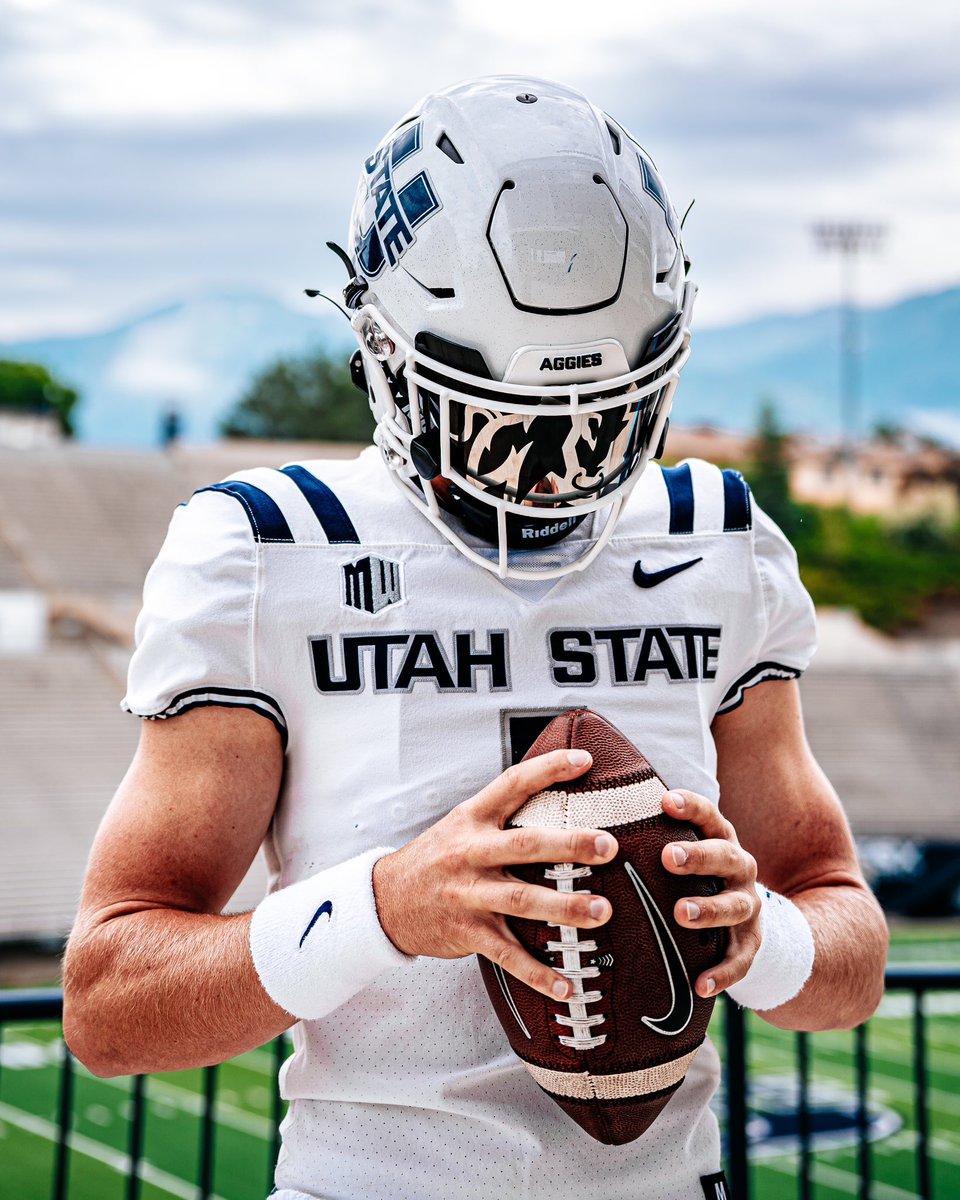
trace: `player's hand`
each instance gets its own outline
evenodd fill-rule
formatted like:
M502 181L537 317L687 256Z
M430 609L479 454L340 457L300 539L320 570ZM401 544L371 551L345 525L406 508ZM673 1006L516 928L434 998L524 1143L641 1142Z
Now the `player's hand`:
M568 862L590 866L607 862L617 854L617 841L610 833L598 830L535 828L503 829L509 818L528 798L552 784L578 777L591 765L591 756L583 750L560 750L519 762L401 849L381 859L374 868L373 885L381 925L396 947L407 954L456 958L479 952L543 995L564 999L570 994L571 985L562 975L536 960L521 945L507 925L507 915L589 929L607 922L613 911L608 900L585 891L563 894L550 887L522 882L508 872L515 864Z
M726 956L716 967L702 973L695 982L695 992L704 997L718 994L745 976L761 944L760 912L761 904L754 887L758 870L754 858L740 846L734 827L709 800L692 792L675 789L663 796L662 808L667 815L696 825L704 836L702 841L669 843L662 851L662 863L667 870L676 875L694 874L717 877L725 881L725 888L714 897L687 897L676 902L674 914L677 924L690 929L729 928L729 939Z

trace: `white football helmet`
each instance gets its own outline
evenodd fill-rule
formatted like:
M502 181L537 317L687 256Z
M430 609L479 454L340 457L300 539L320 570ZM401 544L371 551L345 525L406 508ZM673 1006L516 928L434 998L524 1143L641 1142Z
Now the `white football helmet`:
M614 121L571 88L534 78L491 75L428 95L389 132L365 164L351 218L349 246L356 277L344 291L360 346L354 377L363 372L377 426L375 440L404 495L468 558L504 577L548 578L585 568L606 544L632 487L650 457L661 446L680 369L687 357L693 294L674 207L648 154ZM510 550L539 549L564 537L590 512L598 522L579 559L543 569ZM464 539L450 513L471 533L497 548L496 557L485 556Z

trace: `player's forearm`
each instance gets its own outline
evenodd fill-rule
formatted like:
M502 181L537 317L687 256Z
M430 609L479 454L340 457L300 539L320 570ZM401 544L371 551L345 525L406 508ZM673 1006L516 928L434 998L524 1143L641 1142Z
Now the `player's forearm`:
M249 950L250 914L224 916L152 909L79 924L69 942L64 964L64 1035L73 1052L93 1073L104 1076L193 1068L221 1061L267 1042L292 1024L294 1019L271 1001L260 984Z
M876 1010L883 993L883 979L889 935L883 915L873 895L864 884L813 887L790 896L806 918L813 932L815 955L812 974L798 995L784 1005L757 1014L769 1023L783 1029L813 1031L852 1028L868 1019Z

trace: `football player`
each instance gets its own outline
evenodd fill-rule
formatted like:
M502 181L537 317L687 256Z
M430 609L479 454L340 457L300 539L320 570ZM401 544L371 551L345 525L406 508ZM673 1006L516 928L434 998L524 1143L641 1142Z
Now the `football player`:
M728 953L692 984L702 996L728 991L777 1026L801 1030L853 1027L873 1013L881 995L885 923L861 876L842 809L805 742L796 680L814 652L814 615L791 548L736 474L699 461L657 467L679 373L687 356L694 291L676 212L652 159L625 129L571 88L531 78L492 76L426 96L365 160L350 226L346 303L359 345L352 367L376 415L376 445L351 462L312 462L244 472L199 492L178 510L148 579L124 707L145 719L140 749L98 833L66 962L65 1035L77 1055L100 1076L199 1067L246 1051L292 1027L294 1051L280 1075L289 1108L275 1180L280 1200L477 1200L481 1197L698 1200L721 1178L718 1126L708 1106L719 1076L717 1053L705 1043L664 1112L640 1140L620 1147L597 1144L540 1091L509 1049L472 957L478 952L560 1004L572 989L561 964L527 955L506 924L516 915L593 929L612 916L603 897L518 882L509 869L522 862L601 864L616 855L616 840L603 830L504 830L508 817L537 790L584 773L589 757L575 750L519 761L547 720L562 709L588 704L625 732L671 786L664 810L699 826L703 841L666 847L666 870L723 879L719 895L678 903L672 917L681 927L728 930ZM270 893L252 914L220 915L262 843L271 872Z

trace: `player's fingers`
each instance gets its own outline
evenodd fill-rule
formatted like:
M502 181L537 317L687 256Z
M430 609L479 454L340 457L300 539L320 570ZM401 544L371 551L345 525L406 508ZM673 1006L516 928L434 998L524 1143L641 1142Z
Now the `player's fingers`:
M527 883L511 877L505 882L491 882L478 885L472 892L473 902L489 911L539 922L583 928L595 927L607 921L612 914L612 906L606 898L585 892L563 893L548 887Z
M531 796L552 784L582 775L593 761L587 750L565 749L526 759L510 767L466 803L478 820L492 820L502 824Z
M759 903L755 893L740 889L728 889L715 896L705 897L688 897L676 902L673 915L679 924L688 928L710 928L739 926L752 920L757 914Z
M662 806L667 815L689 822L699 827L708 838L719 838L733 841L737 840L734 828L719 811L718 807L706 798L695 793L680 789L673 789L662 796Z
M494 833L478 842L474 847L473 860L478 865L486 867L505 867L526 863L550 863L569 862L585 865L596 865L609 861L617 854L618 844L612 834L601 830L577 829L566 830L540 827L523 827Z
M524 948L502 921L502 927L491 931L478 948L479 952L496 964L506 973L544 995L554 999L564 999L571 993L571 984L562 975L536 960Z
M756 863L752 856L737 843L718 838L708 838L701 841L689 841L670 843L662 850L661 859L664 866L670 873L709 875L736 882L752 882L756 877Z
M760 934L754 927L741 927L731 933L730 942L726 956L718 965L703 972L695 981L695 991L702 996L710 996L718 994L743 979L747 973L760 946Z

